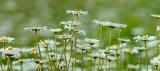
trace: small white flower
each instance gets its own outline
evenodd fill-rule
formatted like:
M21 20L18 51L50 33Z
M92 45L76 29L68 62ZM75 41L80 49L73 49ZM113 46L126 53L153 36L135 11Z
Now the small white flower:
M63 34L64 35L59 35L55 36L59 39L63 39L66 40L72 38L72 36L71 35Z
M13 42L15 39L11 37L2 36L1 38L0 36L0 42L5 43L13 43Z
M49 31L53 33L58 33L62 31L62 29L58 28L56 29L50 29Z
M157 30L156 31L160 32L160 26L157 26Z
M99 56L100 59L105 59L106 55L105 53L100 53Z
M66 14L72 14L78 16L83 15L87 15L88 13L88 11L76 10L78 11L70 10L65 11L68 13Z
M55 42L52 40L43 40L45 41L40 41L39 44L40 47L43 48L54 48Z
M43 26L45 27L27 27L23 29L25 30L29 30L35 32L42 31L43 30L47 30L47 26Z
M96 39L92 39L86 38L84 41L87 43L91 45L98 44L99 42L100 41Z
M151 16L158 19L160 18L160 15L158 14L152 14Z
M121 43L125 43L130 42L130 40L125 38L118 38L118 39Z
M146 35L142 36L136 36L132 39L136 40L136 42L141 41L151 41L156 40L156 36L151 36Z
M124 24L115 23L108 21L104 21L94 20L94 24L95 23L99 25L108 27L120 29L125 28L128 26Z

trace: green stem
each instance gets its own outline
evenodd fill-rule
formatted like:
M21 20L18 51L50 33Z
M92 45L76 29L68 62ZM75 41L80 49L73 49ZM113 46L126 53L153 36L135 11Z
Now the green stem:
M121 67L122 71L123 71L124 65L123 64L123 60L122 53L123 55L122 51L123 47L123 43L122 42L122 47L120 53L120 55L121 59L120 57L121 61Z
M100 33L99 38L100 42L100 46L101 48L103 43L102 42L102 38L103 26L100 26Z
M147 41L144 41L146 50L146 70L148 71L148 50L147 45Z
M23 71L23 62L20 63L21 67L21 71Z
M83 51L82 49L82 54L81 58L82 64L81 63L82 67L82 71L83 71L83 62L84 64L83 57Z
M94 71L95 71L96 61L96 59L94 59Z
M139 65L140 63L139 67L139 71L141 71L141 50L139 53Z
M2 59L3 61L2 54L1 52L0 55L0 60L1 70L3 70L3 69L2 63L3 65L2 61L3 63Z
M53 69L52 62L49 55L48 48L47 46L46 51L46 55L48 56L49 64L51 68L52 71Z
M41 53L40 48L38 42L39 41L38 36L38 32L35 32L35 39L37 40L35 40L38 47L40 59L41 59Z
M110 61L108 62L109 66L109 70L107 71L110 71Z

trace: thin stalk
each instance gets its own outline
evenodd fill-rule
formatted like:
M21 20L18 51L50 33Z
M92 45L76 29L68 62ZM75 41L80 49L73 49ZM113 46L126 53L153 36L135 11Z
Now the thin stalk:
M106 52L109 52L110 48L111 41L112 37L112 28L110 28L109 35L108 47L108 51ZM107 64L108 58L108 54L106 54L106 71L107 69Z
M65 38L64 45L64 49L65 61L66 66L67 68L67 63L66 52L66 40Z
M40 59L41 59L41 53L40 48L38 42L39 41L38 36L38 32L35 32L35 40L38 47Z
M53 69L53 67L51 66L53 66L52 63L52 62L49 55L48 48L47 46L46 51L46 55L48 56L49 64L51 68L52 71Z
M122 52L123 44L122 42L122 47L120 53L121 67L122 71L123 71L124 66L123 65L123 59L122 55L123 53Z
M77 36L75 31L74 33L75 38L74 41L75 45L74 43L75 48L74 46L75 50L74 51L75 61L76 63L76 56L77 58L76 54L77 42ZM75 71L76 71L76 66L77 66L75 62Z
M20 63L21 67L20 65L21 68L21 71L23 71L23 62Z
M91 71L92 71L93 67L92 69L93 63L93 54L92 56L93 50L93 46L91 44Z
M9 68L8 66L9 70L8 68L9 71L13 71L12 67L12 63L11 58L12 57L8 56L8 61L7 61Z
M139 71L141 71L141 50L139 53L139 65L140 63L139 67Z
M148 42L144 41L146 50L146 70L148 71L148 52L147 43Z
M83 58L83 54L84 54L82 49L82 54L81 58L82 64L81 63L82 67L82 71L83 71L83 63L84 63Z
M109 70L107 71L110 71L110 61L108 62L109 66Z
M116 71L118 71L119 59L117 59L116 64ZM118 53L118 50L116 50L116 53ZM118 55L115 56L118 58Z
M100 46L101 48L103 43L102 42L102 38L103 26L100 26L100 33L99 38L100 42Z
M2 67L3 62L2 64L3 57L2 59L2 54L1 52L0 57L1 61L0 59L1 70L3 70L3 65Z
M94 59L94 71L95 71L96 61L96 59Z

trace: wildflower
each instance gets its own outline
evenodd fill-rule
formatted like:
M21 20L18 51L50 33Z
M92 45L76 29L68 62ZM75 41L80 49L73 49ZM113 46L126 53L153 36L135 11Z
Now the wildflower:
M45 41L40 41L39 44L40 47L45 48L53 48L55 44L56 43L52 40L43 40Z
M9 45L9 47L3 50L0 50L3 52L1 53L9 57L14 59L15 58L19 58L20 57L20 53L15 50L11 47Z
M58 28L56 29L50 29L49 31L56 34L62 32L62 29Z
M71 38L73 36L65 34L64 34L62 35L57 35L58 40L59 39L63 39L66 40Z
M156 36L151 36L146 35L142 36L137 36L132 39L136 40L136 42L141 41L152 41L156 39Z
M100 53L99 56L100 59L105 59L106 55L105 53Z
M94 56L91 56L95 59L97 59L99 57L99 53L93 53L92 55Z
M77 32L79 29L77 25L81 24L79 23L81 22L73 21L69 21L65 22L62 22L60 23L64 25L64 29L68 29L70 32L71 30Z
M125 48L124 47L123 52L127 53L131 53L132 49L133 48Z
M128 26L124 24L121 24L115 23L108 21L102 21L94 20L95 23L102 26L106 26L107 27L120 29L125 28Z
M151 16L158 19L160 18L160 15L158 14L152 14Z
M65 11L68 13L66 14L71 14L75 15L79 17L81 15L87 15L88 13L88 11L76 10L78 11L70 10Z
M78 45L77 47L84 51L85 50L89 49L89 47L85 45Z
M118 38L118 39L121 43L125 43L130 42L130 40L125 38Z
M110 50L117 50L121 48L121 46L119 45L112 45L111 47L110 45Z
M15 39L11 37L10 37L2 36L4 37L0 37L0 42L5 43L12 43Z
M114 56L109 56L107 57L108 61L115 61L117 58Z
M150 63L154 66L156 70L160 69L160 55L156 57L151 60L150 59Z
M134 49L136 49L140 52L146 50L146 48L144 47L134 47Z
M90 39L86 38L84 41L92 46L93 45L99 43L99 40L95 39Z
M128 64L128 68L131 69L135 69L135 70L139 68L139 65Z
M156 29L159 33L160 31L160 26L157 26L157 29Z
M29 30L35 32L42 31L43 30L47 30L47 26L43 26L45 27L27 27L23 29L25 30Z

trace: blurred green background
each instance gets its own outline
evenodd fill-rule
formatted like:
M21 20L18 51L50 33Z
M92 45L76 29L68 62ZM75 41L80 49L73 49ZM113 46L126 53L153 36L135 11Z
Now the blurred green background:
M16 42L18 46L30 46L27 44L30 44L33 37L32 36L31 32L23 30L24 27L35 26L33 25L38 24L40 26L49 26L49 28L56 28L60 27L60 22L63 21L69 20L71 19L71 15L67 15L65 11L68 10L72 10L79 9L83 10L88 11L89 14L86 16L82 16L80 20L82 22L81 27L82 29L86 31L88 37L96 38L97 30L97 25L92 21L96 19L101 20L108 20L117 23L127 24L128 26L122 33L122 37L126 37L131 38L135 35L139 35L146 34L154 35L156 32L156 27L160 21L151 17L150 15L152 14L156 14L160 13L160 0L0 0L0 34L1 36L5 35L9 36L14 37L16 38ZM53 36L52 33L48 32L42 32L41 31L40 36L46 38L50 38ZM107 39L107 34L106 32L106 36L103 37Z

